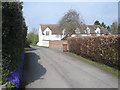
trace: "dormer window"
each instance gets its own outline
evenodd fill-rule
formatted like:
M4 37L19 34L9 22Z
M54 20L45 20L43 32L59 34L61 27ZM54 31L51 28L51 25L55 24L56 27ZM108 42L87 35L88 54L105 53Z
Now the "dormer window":
M66 33L65 31L63 35L66 35Z
M46 31L46 36L49 36L50 32L49 34L49 31Z
M80 31L78 27L75 31L76 34L80 34Z
M62 31L62 35L66 35L65 29Z
M100 34L100 28L97 28L95 31L96 34Z
M90 30L87 26L87 30L88 34L90 34Z

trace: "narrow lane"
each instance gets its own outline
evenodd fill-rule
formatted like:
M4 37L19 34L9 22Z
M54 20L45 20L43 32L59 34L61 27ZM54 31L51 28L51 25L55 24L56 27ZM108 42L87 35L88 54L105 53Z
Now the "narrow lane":
M28 53L29 59L27 60L30 60L26 62L26 66L24 71L24 75L25 87L28 88L118 88L118 77L112 74L100 69L74 57L66 53L63 53L62 50L58 49L54 49L38 47L32 47L31 51Z

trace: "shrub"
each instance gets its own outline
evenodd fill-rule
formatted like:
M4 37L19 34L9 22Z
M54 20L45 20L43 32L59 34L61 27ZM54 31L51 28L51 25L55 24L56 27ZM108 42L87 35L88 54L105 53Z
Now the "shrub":
M38 36L37 29L33 28L31 32L27 35L27 39L30 44L31 45L36 46L36 45L38 41Z
M16 69L20 67L20 64L22 60L22 54L24 50L26 40L27 28L25 21L23 17L22 9L23 7L21 2L2 2L2 83L5 83L6 81L6 79L5 79L9 74L14 72Z
M68 39L68 43L70 52L72 52L76 54L81 55L83 57L88 58L94 61L105 64L106 65L113 67L120 70L120 68L118 64L120 56L119 57L120 45L118 41L120 41L120 36L115 35L113 36L96 36L80 37L73 37Z

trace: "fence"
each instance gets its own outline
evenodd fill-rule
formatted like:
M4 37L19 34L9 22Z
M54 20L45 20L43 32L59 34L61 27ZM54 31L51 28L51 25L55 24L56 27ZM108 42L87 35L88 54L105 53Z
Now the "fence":
M49 43L49 48L63 48L63 44L68 44L68 41L66 40L50 40ZM68 49L68 46L67 47Z

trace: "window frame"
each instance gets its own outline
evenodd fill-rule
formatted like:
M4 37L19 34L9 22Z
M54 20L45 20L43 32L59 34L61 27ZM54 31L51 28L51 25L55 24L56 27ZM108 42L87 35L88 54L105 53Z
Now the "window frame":
M46 31L46 36L49 36L50 35L50 31Z

